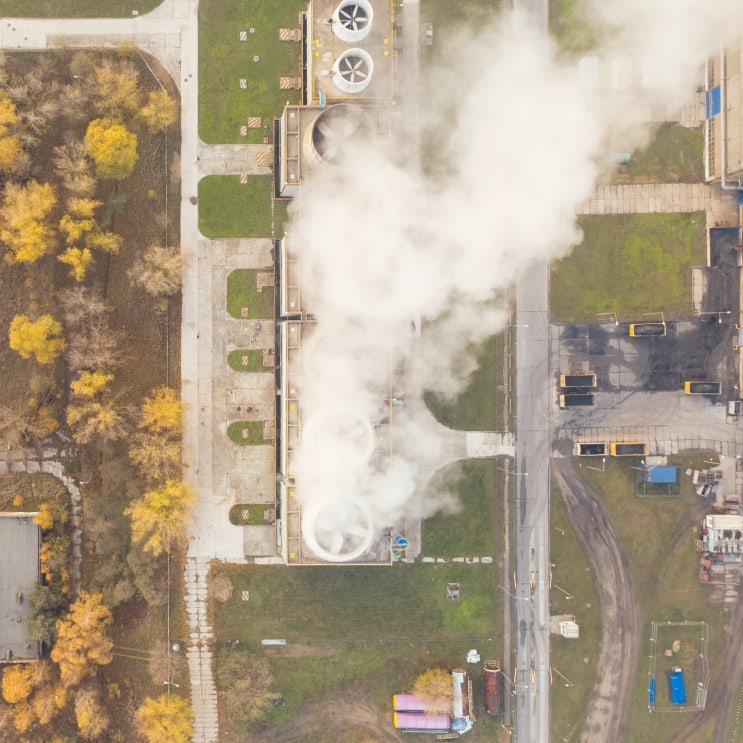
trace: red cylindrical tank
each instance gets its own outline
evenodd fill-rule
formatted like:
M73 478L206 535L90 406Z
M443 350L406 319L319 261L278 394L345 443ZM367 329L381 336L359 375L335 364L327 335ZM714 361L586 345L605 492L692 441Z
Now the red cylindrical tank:
M491 715L496 715L501 712L502 700L502 686L501 669L499 661L484 661L484 703L485 711Z

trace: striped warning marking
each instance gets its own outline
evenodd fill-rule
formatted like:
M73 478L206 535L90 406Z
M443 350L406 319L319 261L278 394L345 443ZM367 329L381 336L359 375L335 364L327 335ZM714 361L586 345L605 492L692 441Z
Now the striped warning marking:
M248 176L246 173L242 173L241 175L240 173L240 182L242 185L246 185Z
M247 39L247 31L243 30L242 29L239 33L239 37L240 41L246 41Z
M243 89L247 89L247 80L246 78L242 78L239 80L240 88Z
M244 601L248 601L249 599L249 593L251 593L247 590L244 590L241 592L242 596L242 600Z
M248 307L243 306L245 307L241 307L241 318L245 319L248 318L249 312L249 311Z
M241 126L240 129L240 135L244 137L247 136L247 126Z

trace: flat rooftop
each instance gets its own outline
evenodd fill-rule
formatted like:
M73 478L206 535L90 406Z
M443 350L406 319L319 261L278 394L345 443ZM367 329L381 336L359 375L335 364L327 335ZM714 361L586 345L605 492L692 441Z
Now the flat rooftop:
M0 661L37 660L40 654L39 644L30 636L30 623L34 612L27 598L39 582L39 554L41 539L40 530L33 520L35 513L0 513L0 543L2 550L0 557Z

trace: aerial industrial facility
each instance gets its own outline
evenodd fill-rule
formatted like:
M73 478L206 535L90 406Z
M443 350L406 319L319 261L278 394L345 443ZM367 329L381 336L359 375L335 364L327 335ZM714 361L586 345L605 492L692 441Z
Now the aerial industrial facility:
M287 565L324 563L391 564L393 557L394 524L385 522L365 503L363 482L347 483L343 493L329 486L323 499L303 500L303 483L296 478L297 453L303 441L343 441L342 456L346 465L360 474L381 471L392 449L391 429L396 405L402 397L401 377L392 370L388 379L379 382L375 415L341 405L307 415L302 400L303 349L317 324L301 287L301 258L290 235L280 242L277 256L280 290L277 338L278 380L280 393L277 407L278 427L277 545ZM303 105L286 105L278 125L276 196L282 198L298 197L303 180L317 168L331 167L342 159L346 148L362 138L389 139L392 96L392 6L390 2L312 0L303 16L304 54Z

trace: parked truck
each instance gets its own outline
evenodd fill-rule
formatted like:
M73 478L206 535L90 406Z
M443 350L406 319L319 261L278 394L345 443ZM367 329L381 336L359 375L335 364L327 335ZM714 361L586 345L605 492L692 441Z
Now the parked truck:
M591 393L568 393L559 395L559 404L560 408L566 408L590 406L595 406L595 395Z
M634 337L657 336L665 336L667 333L667 327L665 321L660 322L632 323L629 326L629 336Z
M575 456L607 456L608 444L604 442L599 443L579 442L574 443L574 450L573 452Z
M563 388L595 388L597 385L597 378L595 374L564 374L560 376L560 386Z
M684 390L685 394L716 395L722 394L722 383L718 381L709 381L700 380L696 381L685 381L684 386Z
M646 456L648 452L648 444L644 442L615 442L610 444L610 456Z

